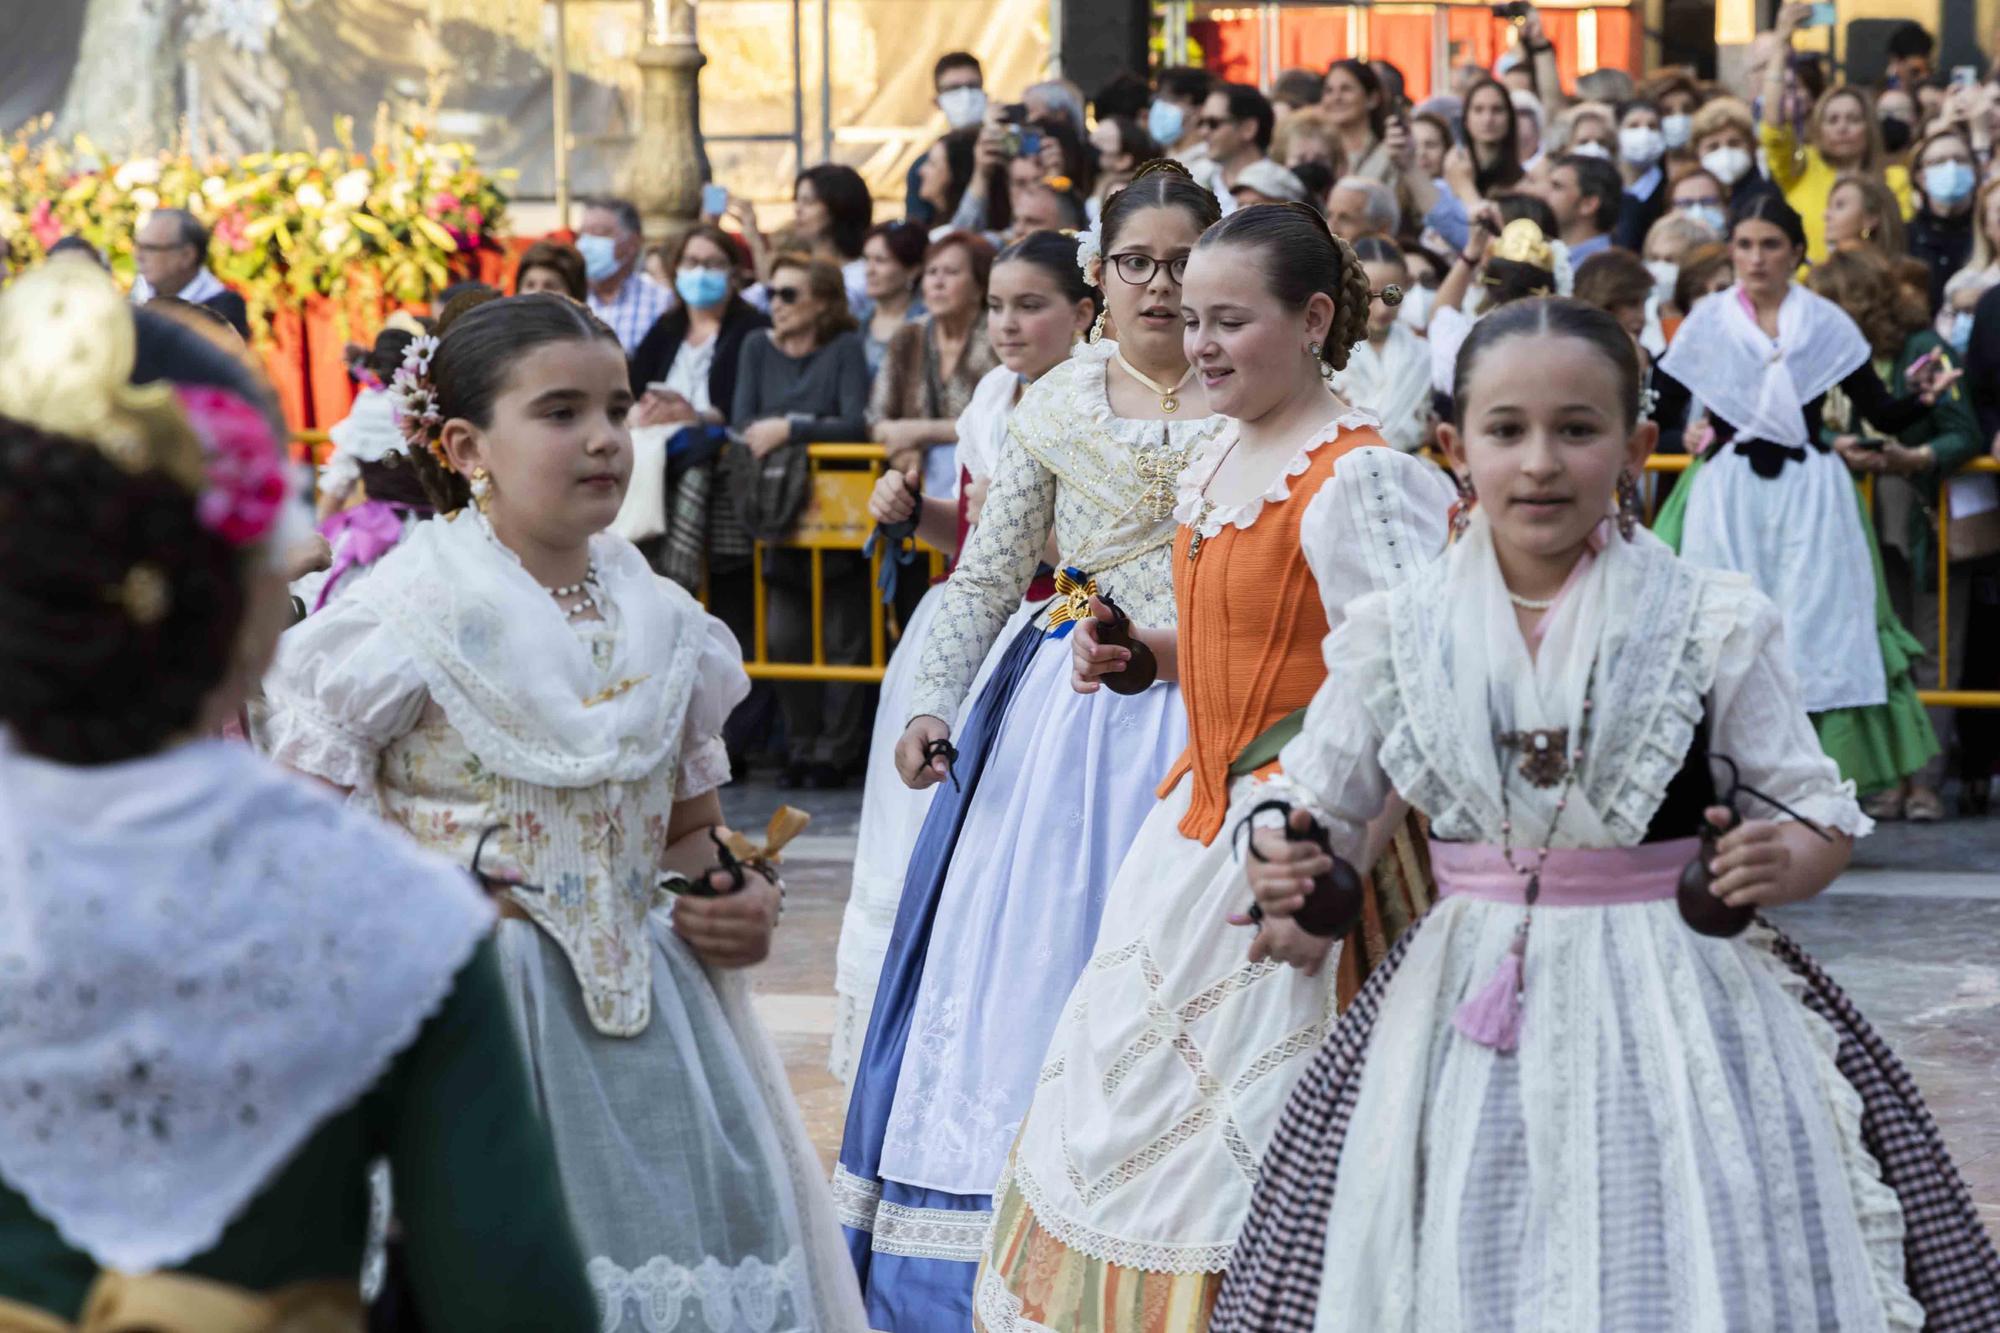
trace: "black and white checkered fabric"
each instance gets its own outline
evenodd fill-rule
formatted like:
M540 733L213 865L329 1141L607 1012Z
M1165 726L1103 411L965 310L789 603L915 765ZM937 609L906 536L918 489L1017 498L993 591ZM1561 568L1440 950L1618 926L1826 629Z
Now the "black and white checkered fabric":
M1904 1065L1843 992L1796 943L1778 931L1774 951L1789 968L1807 982L1806 1005L1835 1028L1841 1040L1836 1065L1863 1099L1863 1140L1902 1204L1905 1226L1905 1279L1910 1292L1926 1311L1925 1333L1992 1333L2000 1328L2000 1255L1983 1226L1968 1189L1950 1157L1935 1122Z
M1993 1333L2000 1328L2000 1259L1914 1082L1900 1061L1844 994L1799 946L1779 932L1775 954L1807 984L1805 1004L1834 1027L1840 1038L1837 1066L1863 1099L1863 1139L1905 1212L1905 1283L1926 1312L1926 1333ZM1346 1010L1291 1097L1261 1169L1258 1184L1210 1325L1212 1333L1311 1333L1321 1286L1325 1238L1340 1150L1358 1094L1365 1052L1387 986L1422 921L1405 934Z

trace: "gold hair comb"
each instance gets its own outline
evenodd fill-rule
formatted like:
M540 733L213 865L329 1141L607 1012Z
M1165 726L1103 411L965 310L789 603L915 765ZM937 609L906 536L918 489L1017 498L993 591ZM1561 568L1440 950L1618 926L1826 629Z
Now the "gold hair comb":
M1554 271L1553 251L1538 225L1532 219L1518 218L1506 224L1489 252L1488 259L1499 259L1523 264L1540 270Z

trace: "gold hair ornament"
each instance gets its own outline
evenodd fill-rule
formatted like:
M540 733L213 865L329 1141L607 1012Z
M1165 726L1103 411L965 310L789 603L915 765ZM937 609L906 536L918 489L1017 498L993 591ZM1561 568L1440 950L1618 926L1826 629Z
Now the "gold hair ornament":
M1488 253L1488 258L1520 263L1538 269L1553 272L1555 266L1552 248L1537 224L1530 218L1518 218L1506 224Z

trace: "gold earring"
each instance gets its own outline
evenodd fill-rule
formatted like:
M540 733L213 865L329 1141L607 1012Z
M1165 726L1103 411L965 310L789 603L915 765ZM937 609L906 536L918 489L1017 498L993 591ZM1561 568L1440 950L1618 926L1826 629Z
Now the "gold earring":
M475 466L470 475L469 487L473 501L482 513L487 511L490 505L492 490L492 484L489 472L484 466Z
M1100 310L1088 335L1088 343L1097 344L1103 337L1107 322L1108 308Z

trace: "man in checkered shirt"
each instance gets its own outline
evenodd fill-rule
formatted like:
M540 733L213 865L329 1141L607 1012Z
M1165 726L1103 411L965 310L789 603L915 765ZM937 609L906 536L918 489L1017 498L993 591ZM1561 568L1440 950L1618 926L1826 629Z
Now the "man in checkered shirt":
M623 199L605 198L586 202L578 232L577 247L585 260L589 308L613 330L629 357L674 299L672 290L638 269L643 246L641 217L633 204Z

